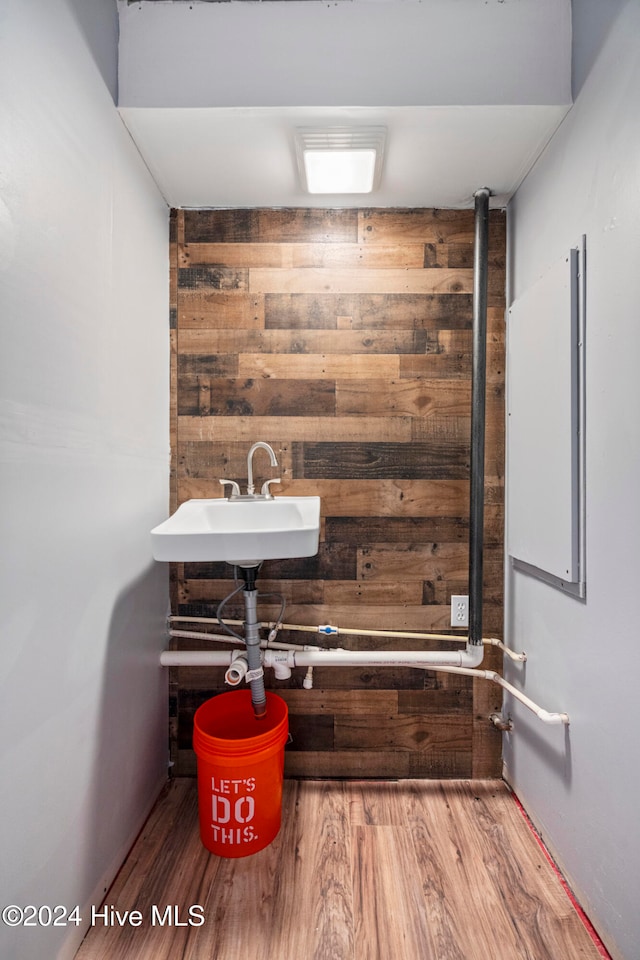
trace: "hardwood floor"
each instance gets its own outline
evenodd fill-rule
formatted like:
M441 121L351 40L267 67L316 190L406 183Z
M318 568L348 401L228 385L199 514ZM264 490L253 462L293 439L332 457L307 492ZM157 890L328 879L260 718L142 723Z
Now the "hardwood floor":
M328 960L596 960L601 956L504 784L499 781L457 781L405 780L391 782L285 781L282 830L270 847L248 858L222 859L209 854L199 842L195 780L177 779L168 785L99 911L116 922L107 926L99 919L77 953L76 960ZM120 924L114 912L140 911L140 925Z

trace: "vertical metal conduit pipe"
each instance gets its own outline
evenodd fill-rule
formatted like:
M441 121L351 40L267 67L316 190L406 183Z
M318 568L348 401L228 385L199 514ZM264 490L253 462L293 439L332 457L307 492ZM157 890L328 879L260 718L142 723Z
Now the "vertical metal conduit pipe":
M485 187L474 194L475 206L472 374L469 538L469 645L482 645L484 491L485 421L488 260L489 189Z

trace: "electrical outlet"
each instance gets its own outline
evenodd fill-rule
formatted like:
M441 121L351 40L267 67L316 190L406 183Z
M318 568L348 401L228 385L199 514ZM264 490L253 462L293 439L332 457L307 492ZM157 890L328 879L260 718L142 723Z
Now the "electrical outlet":
M468 627L469 623L469 597L466 595L452 595L451 600L451 627Z

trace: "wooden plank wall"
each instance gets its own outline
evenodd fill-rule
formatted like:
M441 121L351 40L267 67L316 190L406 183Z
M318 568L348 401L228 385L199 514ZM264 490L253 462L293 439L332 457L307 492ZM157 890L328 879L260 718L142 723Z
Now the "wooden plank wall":
M473 232L473 211L368 209L358 210L279 209L175 211L172 220L172 389L173 509L185 499L221 496L220 477L246 482L246 455L252 442L264 439L274 447L280 464L275 472L262 452L254 458L256 481L280 475L282 493L322 497L321 542L318 557L263 564L260 591L285 595L287 623L437 632L448 629L450 595L468 592L468 530ZM292 738L286 757L287 775L321 777L496 777L501 774L500 735L486 719L500 705L500 690L484 681L408 669L315 668L313 691L302 690L303 670L287 681L267 680L289 703ZM505 219L502 211L490 212L484 623L486 635L502 636ZM193 712L201 702L225 688L221 670L179 668L171 672L172 753L178 776L195 773L191 736ZM219 601L234 588L233 569L224 563L174 565L172 610L182 616L214 616ZM420 643L355 637L330 640L291 631L280 639L366 648L416 649ZM267 595L259 604L260 619L276 619L280 601ZM499 670L501 658L490 647L484 665ZM195 649L209 641L179 640L174 646ZM244 607L234 600L225 615L242 617Z

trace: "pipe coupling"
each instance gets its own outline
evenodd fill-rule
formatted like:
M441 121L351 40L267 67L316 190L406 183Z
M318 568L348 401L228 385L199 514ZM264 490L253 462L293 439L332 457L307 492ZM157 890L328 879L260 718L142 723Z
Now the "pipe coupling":
M231 686L237 686L245 679L248 669L248 662L244 654L238 652L234 652L234 656L232 662L227 669L225 673L225 682Z

